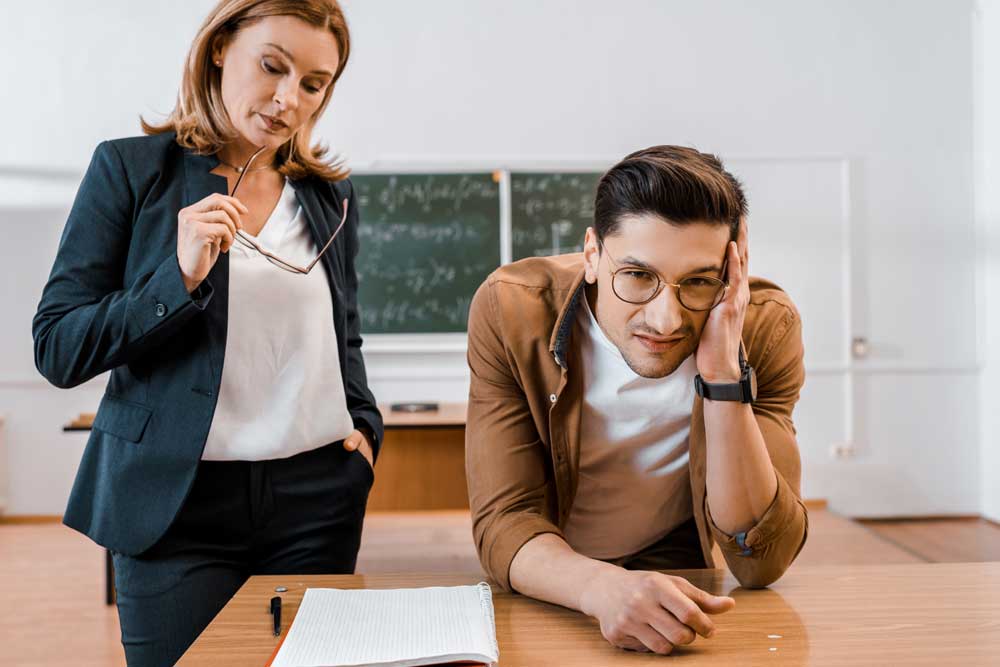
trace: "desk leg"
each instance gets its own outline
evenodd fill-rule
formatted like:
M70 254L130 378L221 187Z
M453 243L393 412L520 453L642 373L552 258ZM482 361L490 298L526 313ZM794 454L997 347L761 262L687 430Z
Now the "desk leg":
M111 605L115 604L114 573L112 556L110 551L106 549L105 552L105 583L106 605Z

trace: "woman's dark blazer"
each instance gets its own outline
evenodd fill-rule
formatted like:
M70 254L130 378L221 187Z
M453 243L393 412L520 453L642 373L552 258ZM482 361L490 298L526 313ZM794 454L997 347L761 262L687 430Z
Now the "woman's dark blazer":
M208 173L219 164L215 157L199 156L179 146L173 133L108 141L99 145L78 191L33 322L35 364L43 376L58 388L74 387L106 371L112 371L69 500L63 522L114 551L135 556L153 545L165 532L179 510L193 482L212 421L221 382L227 333L229 254L221 254L205 281L190 295L185 289L176 255L178 211L213 193L228 193L226 178ZM367 383L356 298L357 280L354 263L358 248L358 206L349 180L333 183L311 178L292 183L317 245L325 244L342 217L342 199L350 200L347 224L321 260L333 295L333 317L348 409L356 426L368 426L374 433L376 455L383 436L383 423Z

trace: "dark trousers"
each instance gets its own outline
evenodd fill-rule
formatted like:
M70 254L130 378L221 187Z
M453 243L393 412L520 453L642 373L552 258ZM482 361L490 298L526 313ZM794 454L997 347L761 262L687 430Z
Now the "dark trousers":
M625 569L635 570L701 569L707 566L701 549L696 520L692 517L656 542L637 553L608 561Z
M169 667L178 659L251 574L353 574L359 547L366 502L374 474L360 452L347 452L340 442L284 459L255 462L201 462L192 490L169 530L152 548L136 557L113 553L122 641L129 667Z

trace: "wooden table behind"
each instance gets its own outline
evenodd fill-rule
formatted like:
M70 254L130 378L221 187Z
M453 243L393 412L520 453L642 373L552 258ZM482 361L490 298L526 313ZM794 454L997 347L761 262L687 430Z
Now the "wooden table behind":
M410 414L390 411L389 406L380 406L385 423L385 438L376 467L375 481L368 500L367 511L391 511L465 509L469 508L465 471L464 446L466 410L466 403L443 403L437 411Z
M369 511L443 510L464 509L469 508L464 462L464 446L466 411L466 403L441 403L438 410L412 413L392 411L389 405L379 405L385 424L385 438L376 468L375 480L367 506ZM63 427L63 431L90 431L94 418L94 413L84 413Z
M827 665L995 665L1000 654L1000 563L974 563L836 567L794 567L771 589L756 591L741 590L729 574L719 569L678 572L710 592L732 594L737 600L736 610L717 618L716 636L677 650L673 659L700 665L822 664ZM285 633L307 587L394 588L476 583L476 576L454 575L253 576L213 621L178 664L182 667L215 667L265 665L279 641L271 635L267 603L278 584L289 587L284 595ZM519 596L493 590L501 667L649 665L666 665L662 656L627 652L612 648L601 636L596 622L581 614ZM372 627L373 637L392 628Z

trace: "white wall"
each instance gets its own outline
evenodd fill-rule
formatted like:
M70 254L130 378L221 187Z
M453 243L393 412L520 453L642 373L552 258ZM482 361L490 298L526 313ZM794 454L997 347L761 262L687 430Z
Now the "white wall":
M797 417L802 437L805 492L853 515L976 512L979 507L979 411L975 396L977 384L973 133L972 0L919 2L790 0L689 2L601 1L356 0L344 2L355 40L352 61L319 130L359 168L375 164L518 164L610 160L652 143L687 143L737 161L837 160L845 165L844 208L850 256L846 333L870 339L870 358L813 364ZM9 56L0 60L0 76L15 102L0 108L8 133L0 148L0 201L5 257L16 251L28 273L3 298L15 315L0 331L0 410L8 415L11 513L61 512L82 438L58 434L58 426L75 412L94 408L102 390L97 383L64 393L47 387L31 371L29 323L52 256L63 198L32 193L23 183L60 192L73 181L101 139L138 133L137 113L166 112L172 104L186 47L211 1L188 2L186 11L149 2L56 0L6 12L14 18L0 25L0 43ZM382 401L417 398L463 400L467 378L461 351L416 354L374 350L367 352L373 388ZM42 207L44 223L2 209ZM831 459L830 447L847 439L848 459Z
M976 158L977 173L976 204L980 244L981 279L984 286L979 306L983 367L981 389L980 481L982 494L981 509L983 515L1000 522L1000 390L1000 299L1000 0L980 0L976 41Z

